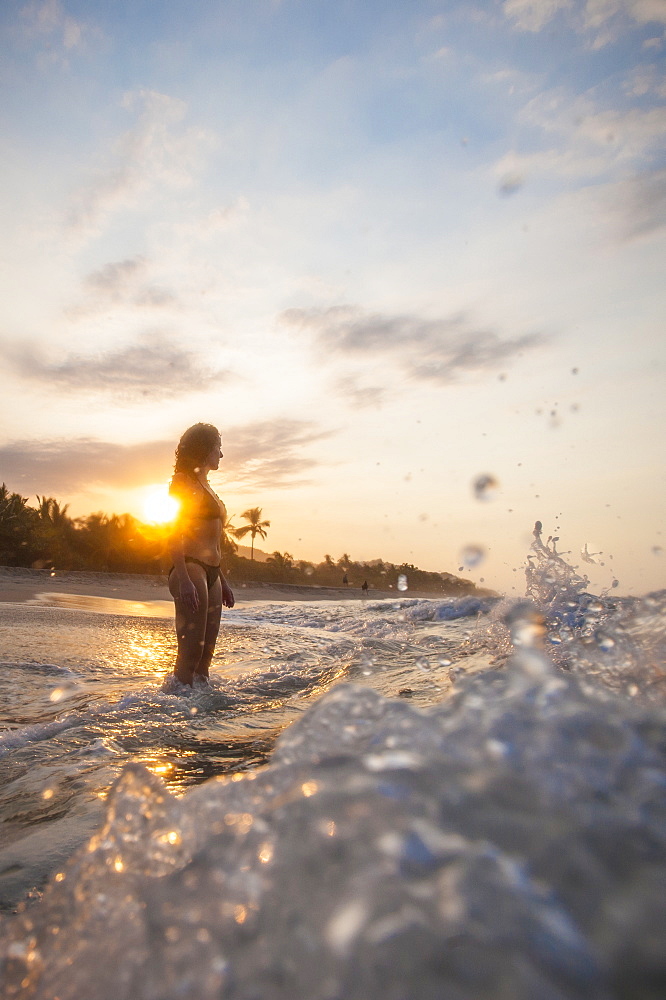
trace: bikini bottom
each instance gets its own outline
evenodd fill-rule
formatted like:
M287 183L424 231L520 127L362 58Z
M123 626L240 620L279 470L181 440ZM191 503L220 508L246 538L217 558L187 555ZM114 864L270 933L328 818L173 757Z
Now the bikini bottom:
M207 564L193 557L185 556L183 560L187 563L193 563L198 565L204 569L206 575L207 587L209 592L218 579L221 579L221 569L219 565L213 565ZM172 566L169 571L169 578L175 567Z

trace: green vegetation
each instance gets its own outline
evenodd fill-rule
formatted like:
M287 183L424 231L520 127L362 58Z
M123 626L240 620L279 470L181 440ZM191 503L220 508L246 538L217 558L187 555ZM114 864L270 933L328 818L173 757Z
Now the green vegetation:
M0 565L49 569L161 574L168 570L169 558L167 548L168 526L147 525L128 514L109 516L99 512L73 520L55 498L37 496L37 507L30 506L26 497L10 492L3 483L0 489ZM256 506L241 514L249 523L236 529L228 517L223 526L222 546L224 569L232 584L246 582L285 583L311 586L342 587L345 576L350 588L360 588L365 581L371 590L388 590L396 587L400 574L407 576L409 590L462 595L475 591L472 583L449 574L424 571L410 564L395 565L378 559L367 562L355 562L346 552L336 561L328 553L319 564L296 559L289 553L275 552L263 563L254 559L254 537L265 538L270 522L262 519L262 510ZM252 537L251 558L240 557L236 540L248 534Z
M252 561L236 554L228 561L226 569L231 582L267 582L342 588L346 576L349 589L360 589L365 581L371 591L395 589L400 575L407 576L409 591L429 592L459 596L475 592L476 588L473 583L450 574L425 571L407 563L396 565L379 559L366 562L355 562L346 553L336 561L328 553L319 564L296 559L289 552L281 553L276 551L264 562Z
M270 521L266 520L261 521L262 512L262 508L256 507L247 510L240 516L249 522L248 524L239 528L233 529L233 534L237 539L241 539L249 532L251 536L251 561L254 561L254 542L257 535L264 540L267 536L266 530L270 525Z
M72 520L67 514L67 504L63 507L52 497L37 497L38 507L31 507L26 497L10 492L4 483L0 488L0 565L10 566L132 573L162 573L165 560L165 531L143 524L129 514L107 516L100 512Z

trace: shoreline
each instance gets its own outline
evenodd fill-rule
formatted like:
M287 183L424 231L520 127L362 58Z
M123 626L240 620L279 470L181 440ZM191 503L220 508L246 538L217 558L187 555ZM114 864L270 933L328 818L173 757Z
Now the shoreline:
M0 603L36 603L40 595L68 594L74 596L95 597L145 603L171 601L166 576L85 571L62 571L0 566ZM297 584L232 581L231 584L237 603L260 601L347 601L392 600L410 598L445 599L450 596L446 593L390 590L382 591L370 589L366 597L360 588L312 586Z

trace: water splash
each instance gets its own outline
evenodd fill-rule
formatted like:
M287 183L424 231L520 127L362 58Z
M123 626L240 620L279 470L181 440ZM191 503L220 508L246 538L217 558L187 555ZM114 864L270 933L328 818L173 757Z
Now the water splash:
M665 644L655 638L663 629L658 627L652 612L653 605L666 612L666 597L662 592L642 600L613 597L607 592L597 595L590 593L588 577L577 572L557 549L558 537L549 536L545 543L542 539L543 525L537 520L533 531L534 539L526 565L527 596L542 615L545 629L544 640L556 665L579 675L586 682L599 681L605 686L628 697L663 703L666 696L666 678L663 666ZM599 553L587 553L589 563ZM618 586L617 579L612 579L611 590Z
M556 548L559 537L549 537L545 544L542 540L543 527L541 521L536 521L533 532L534 541L531 546L531 554L527 556L526 579L527 585L526 594L540 606L548 608L556 603L567 602L571 608L578 607L582 595L586 593L589 582L588 576L580 576L566 561Z

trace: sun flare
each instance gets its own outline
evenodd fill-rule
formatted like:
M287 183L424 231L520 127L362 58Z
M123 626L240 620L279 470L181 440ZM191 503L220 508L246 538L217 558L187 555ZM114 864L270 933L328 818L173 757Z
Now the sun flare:
M173 520L178 510L178 503L174 497L170 496L166 485L156 485L149 487L146 491L143 503L143 518L147 523L156 524L165 524Z

